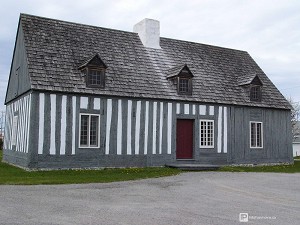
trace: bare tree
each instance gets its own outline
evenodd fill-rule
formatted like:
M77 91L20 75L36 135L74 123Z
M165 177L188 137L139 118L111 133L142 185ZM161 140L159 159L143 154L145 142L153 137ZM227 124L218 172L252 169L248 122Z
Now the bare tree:
M5 112L4 111L0 111L0 137L2 135L3 137L5 125Z
M292 130L293 140L295 140L298 135L299 137L300 133L300 128L299 124L300 114L300 106L299 102L297 102L293 101L291 97L286 99L290 102L290 103L293 108L292 108L291 112L291 116Z

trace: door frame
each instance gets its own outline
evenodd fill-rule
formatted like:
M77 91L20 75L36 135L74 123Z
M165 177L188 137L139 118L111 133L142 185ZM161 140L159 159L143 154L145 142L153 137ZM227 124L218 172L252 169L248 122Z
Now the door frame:
M178 117L176 119L176 129L175 127L176 133L175 138L176 136L175 145L176 149L175 154L175 159L179 161L194 160L195 160L195 133L196 119L194 118ZM193 134L192 141L193 139L192 148L192 158L185 159L177 158L177 121L180 120L192 120L193 122Z

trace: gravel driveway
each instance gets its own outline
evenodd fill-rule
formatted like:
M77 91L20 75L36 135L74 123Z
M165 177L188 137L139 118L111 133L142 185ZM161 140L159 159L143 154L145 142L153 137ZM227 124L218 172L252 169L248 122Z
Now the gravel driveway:
M226 224L230 225L235 224L299 224L300 218L300 174L249 173L201 172L190 172L171 177L104 184L56 185L21 186L0 186L0 224L18 224L39 225L62 224L67 225L82 224L136 225L158 225L162 224L179 225L203 224L207 225ZM248 214L248 223L239 223L239 212ZM243 220L247 219L245 214L243 214Z

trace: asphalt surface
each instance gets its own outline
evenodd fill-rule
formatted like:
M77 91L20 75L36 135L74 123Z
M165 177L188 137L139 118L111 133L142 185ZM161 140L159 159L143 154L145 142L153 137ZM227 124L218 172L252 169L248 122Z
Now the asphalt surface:
M192 172L171 177L104 184L56 185L21 186L0 186L0 224L50 225L55 224L72 225L77 224L140 225L159 225L163 224L186 225L202 224L206 225L227 224L263 224L298 225L300 220L300 174L249 173ZM248 223L239 223L239 213L248 213Z

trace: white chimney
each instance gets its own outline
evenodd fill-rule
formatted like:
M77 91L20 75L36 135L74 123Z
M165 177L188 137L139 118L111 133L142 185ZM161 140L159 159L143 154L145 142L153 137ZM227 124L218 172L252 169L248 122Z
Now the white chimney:
M139 36L144 46L150 48L161 49L160 44L160 25L159 21L145 18L134 26L132 31L138 33Z

